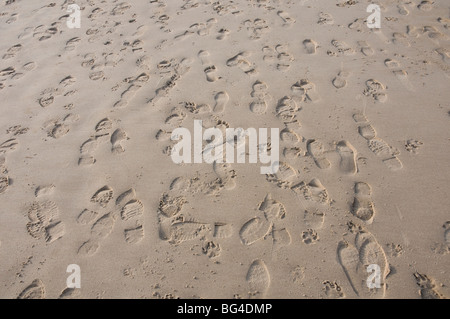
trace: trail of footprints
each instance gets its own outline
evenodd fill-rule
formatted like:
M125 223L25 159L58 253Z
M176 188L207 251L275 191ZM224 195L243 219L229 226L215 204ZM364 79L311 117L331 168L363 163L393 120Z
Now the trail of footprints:
M173 180L167 193L162 195L158 209L158 220L160 228L160 238L176 246L186 241L200 240L203 253L210 258L221 256L220 240L232 236L233 226L224 222L206 223L188 217L183 209L188 197L200 192L216 196L220 191L234 189L236 175L229 165L214 163L215 178L211 179L179 177ZM96 253L105 239L111 234L118 219L122 220L124 240L129 243L139 243L144 236L143 221L144 206L132 188L117 196L113 209L110 205L114 192L110 186L104 186L92 195L91 204L78 215L77 222L83 227L90 227L90 238L79 247L78 254L88 257ZM383 297L385 293L385 281L389 268L384 251L370 232L361 226L348 223L352 239L340 242L337 250L339 262L357 296ZM299 172L286 162L282 162L276 174L266 176L267 181L292 191L308 204L303 216L305 229L298 234L305 245L316 244L319 240L318 230L323 226L325 216L324 209L331 201L326 189L318 179L298 181ZM256 209L258 215L244 223L240 229L239 236L243 245L253 245L270 236L275 250L291 244L291 233L281 224L287 213L284 205L268 194ZM296 130L301 127L298 114L301 109L300 103L317 102L320 98L314 83L305 78L291 86L291 96L285 96L276 104L276 116L285 124L280 136L285 145L283 155L293 154L292 159L302 152L298 144L306 140ZM43 238L50 243L65 235L64 224L60 221L58 208L54 202L40 198L51 196L54 187L50 185L36 188L36 201L30 206L28 230L33 237ZM100 145L109 143L113 155L124 152L128 135L120 128L114 129L115 123L107 117L96 124L92 136L80 146L79 165L90 165L96 163L95 152ZM321 170L332 166L326 155L335 152L339 155L338 169L345 175L357 174L357 151L346 139L329 145L310 138L306 143L306 153ZM375 131L364 115L356 113L353 118L358 125L359 134L367 141L369 149L380 158L392 170L400 169L402 165L395 150L377 136ZM162 61L158 66L163 82L148 101L153 102L166 95L189 69L190 60ZM375 214L370 184L358 181L354 186L353 201L350 205L351 214L369 226L372 222ZM269 271L262 258L251 263L246 276L249 298L266 297L271 283ZM183 101L184 110L191 114L208 115L206 122L226 127L228 123L210 115L223 113L229 100L227 92L214 92L214 106ZM294 59L284 45L263 47L264 62L286 72ZM82 66L90 69L89 78L94 81L105 79L103 68L120 63L120 57L104 54L105 61L99 61L94 54L85 54ZM265 82L257 81L252 86L250 111L257 114L265 114L271 99ZM123 107L129 105L135 95L149 80L149 74L145 72L125 80L127 86L114 106ZM69 132L70 124L77 119L72 113L50 121L43 126L50 137L60 138ZM187 115L178 108L174 108L155 138L160 141L167 141L173 129L180 126ZM59 95L74 94L74 91L64 92L64 88L73 84L77 80L70 76L60 82L60 87L43 91L38 103L44 108L49 107ZM371 262L382 266L382 290L372 291L360 284L368 277L364 267ZM41 42L59 34L60 21L51 25L25 29L19 38L38 37ZM227 60L227 67L237 67L249 76L257 73L255 66L250 62L251 52L243 51ZM218 21L214 18L205 22L192 25L174 39L184 39L190 36L208 36ZM270 29L265 20L257 18L243 21L250 39L257 41ZM379 102L387 101L386 87L379 80L367 80L364 94ZM217 68L210 60L209 52L202 50L198 54L207 82L215 82L220 79ZM433 280L416 272L415 276L422 297L441 297ZM45 298L45 288L41 280L37 279L21 292L18 298ZM352 56L356 51L343 41L333 40L327 54L331 56ZM153 1L160 9L153 17L163 32L169 32L169 17L164 10L165 4L159 1ZM337 282L324 281L324 294L336 298L346 296ZM408 76L397 61L387 59L384 65L404 82ZM346 87L351 73L341 70L331 82L337 90ZM7 86L6 78L20 78L21 74L12 67L0 71L0 89ZM8 188L8 180L4 157L0 157L0 189L0 195ZM313 39L305 39L302 44L306 53L314 55L320 47ZM292 26L296 22L286 11L275 11L285 27ZM111 16L124 14L132 6L124 2L118 4L109 12ZM331 14L320 12L318 23L325 27L335 24ZM364 56L372 56L375 52L366 41L358 41L358 47ZM3 57L6 61L15 57L23 47L20 43L7 50ZM233 7L215 3L212 8L220 15L235 12ZM76 37L66 41L65 52L74 51L82 39ZM103 36L97 28L87 30L90 43L98 41ZM101 7L92 10L88 18L93 21L107 14ZM439 38L438 31L425 26L418 34L427 33L430 38ZM133 52L142 50L142 40L129 41L128 46ZM401 33L394 33L394 42L408 45L408 39ZM140 67L149 69L149 57L143 56L135 63ZM204 5L194 1L185 1L182 11ZM422 1L416 8L427 11L432 9L431 1ZM11 139L0 145L0 150L15 147L16 139ZM220 28L217 40L225 40L230 31ZM23 65L23 71L30 71L37 66L33 61ZM358 29L364 23L359 19L349 25L349 29ZM406 15L410 14L404 5L399 5L399 14ZM60 297L71 297L74 291L65 289ZM449 55L442 49L437 51L447 61ZM255 5L270 8L263 0ZM407 35L412 36L415 30L411 27ZM448 244L448 227L445 236ZM106 30L107 23L101 27Z

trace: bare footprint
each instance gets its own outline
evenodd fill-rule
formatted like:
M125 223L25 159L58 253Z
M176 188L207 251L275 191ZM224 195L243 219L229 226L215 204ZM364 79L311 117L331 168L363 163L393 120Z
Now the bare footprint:
M213 111L216 113L223 113L225 110L225 108L229 100L229 96L227 92L223 91L216 94L214 100L215 98L215 105Z
M251 219L244 224L241 229L239 234L241 241L244 245L251 245L258 241L262 239L269 234L272 227L272 224L264 218L256 217Z
M420 289L419 293L423 300L424 299L446 299L446 297L439 292L436 288L436 284L434 280L430 278L426 275L416 272L414 275L417 284L420 288Z
M330 161L323 155L327 152L326 151L322 143L318 141L312 139L307 141L307 150L309 155L313 158L316 165L321 169L326 169L330 167L331 165Z
M111 142L112 146L111 151L114 154L118 154L124 152L125 150L122 144L122 142L129 139L126 133L120 128L119 128L115 130L111 136Z
M295 19L291 18L287 12L283 11L278 11L277 13L279 17L283 20L284 24L285 27L289 27L293 25L295 23Z
M46 293L45 288L43 282L39 279L35 279L34 281L21 292L17 298L18 299L44 299Z
M357 152L355 148L347 141L340 141L336 146L336 150L340 156L340 160L339 167L341 171L342 172L346 174L356 174L357 170L357 166L356 161Z
M307 39L303 41L303 44L307 54L315 54L317 49L318 45L314 40L310 39Z
M361 182L357 182L354 187L354 195L355 195L353 203L351 209L352 214L367 224L371 224L375 215L375 210L373 202L371 198L371 191L372 193L371 187L367 183Z

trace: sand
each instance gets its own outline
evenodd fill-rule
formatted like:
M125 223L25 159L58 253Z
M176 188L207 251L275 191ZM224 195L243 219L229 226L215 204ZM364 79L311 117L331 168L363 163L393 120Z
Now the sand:
M0 298L441 298L450 297L450 198L447 193L450 179L450 14L449 1L380 0L381 27L375 30L366 25L368 1L211 0L39 1L8 0L0 4ZM174 163L171 156L175 144L170 135L179 127L193 132L194 120L201 120L205 128L279 129L279 150L275 148L277 136L271 138L272 152L279 152L280 169L274 174L261 174L261 163ZM74 3L80 7L80 28L69 28L67 8Z

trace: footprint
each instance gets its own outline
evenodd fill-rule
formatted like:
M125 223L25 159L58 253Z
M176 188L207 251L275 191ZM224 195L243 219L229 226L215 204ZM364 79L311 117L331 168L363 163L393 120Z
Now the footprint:
M227 224L218 222L214 224L214 229L213 236L220 239L227 238L231 237L233 233L233 227L229 224Z
M98 214L97 212L91 210L85 209L78 215L77 220L77 221L79 224L86 225L91 223L97 218Z
M397 32L393 33L393 43L398 44L400 44L406 47L410 47L411 45L406 34L404 33Z
M272 198L271 194L267 194L265 198L260 204L258 208L259 211L263 213L266 220L271 223L281 219L284 219L286 214L286 210L283 204Z
M0 194L4 193L7 189L9 186L9 178L6 176L1 176L0 179Z
M284 96L279 102L276 108L276 116L282 120L286 126L291 126L295 124L297 125L294 125L300 128L301 124L297 118L298 113L301 109L298 105L294 100L294 99L288 96Z
M0 144L0 154L3 154L7 152L12 151L16 149L19 143L18 143L17 139L13 138L8 140Z
M136 217L140 217L143 215L144 207L141 201L134 199L132 199L126 203L121 210L120 214L122 219L122 220L126 221L130 219L132 219Z
M307 245L311 244L315 244L319 239L319 237L316 231L312 229L308 229L302 233L302 239L303 243L307 244Z
M49 196L49 195L53 194L55 187L55 185L51 184L47 184L49 185L42 185L37 187L35 191L35 197Z
M318 46L317 42L311 39L307 39L303 41L303 44L307 54L315 54Z
M15 57L18 52L22 49L22 45L20 44L16 44L8 49L5 55L3 55L3 59L9 59Z
M246 280L249 287L249 294L250 298L264 298L270 286L270 275L267 268L265 264L261 259L256 259L250 266L246 276Z
M323 286L323 290L325 294L328 298L335 299L345 298L346 297L345 294L342 289L338 284L337 282L327 281L325 281L321 284L325 285Z
M377 156L380 157L384 164L390 169L395 171L401 169L403 166L401 162L397 156L399 152L395 150L384 141L380 138L376 137L376 132L372 125L368 121L367 117L360 113L356 113L353 115L354 121L358 123L358 130L361 136L365 138L367 141L369 149Z
M419 10L426 11L431 11L433 8L433 3L435 3L428 0L423 0L425 1L421 1L421 3L417 6Z
M356 232L355 246L346 241L341 241L338 245L337 252L338 260L342 267L346 276L356 295L362 298L384 298L386 289L386 278L390 271L386 256L383 249L378 243L373 235L360 227ZM368 288L367 284L367 280L370 274L367 271L367 267L372 264L380 266L380 288Z
M444 238L445 242L449 247L450 249L450 221L447 221L443 226L444 230L445 228Z
M371 224L375 215L375 210L374 205L371 198L371 187L367 183L361 182L356 182L354 188L354 192L355 196L351 209L352 214L367 224Z
M126 133L120 128L119 128L115 130L111 136L111 139L110 139L112 147L111 150L112 153L115 154L123 153L125 150L122 144L122 142L129 139Z
M348 56L355 54L355 52L346 42L338 40L332 40L331 44L338 50L338 53Z
M450 64L450 50L449 50L445 48L438 48L434 51L439 54L445 63ZM1 75L1 71L0 73Z
M65 288L62 292L58 298L59 299L78 299L82 296L81 295L80 289L76 288Z
M429 278L427 275L421 274L417 272L413 274L416 280L417 285L421 288L420 289L419 293L422 299L446 299L446 297L439 292L436 288L436 284L434 280Z
M218 163L214 160L213 166L213 170L216 175L220 180L220 186L227 190L231 190L235 188L236 186L235 178L237 177L236 173L232 168L230 164L224 163Z
M296 170L290 165L284 162L280 162L278 171L274 174L267 174L265 179L269 182L275 183L278 187L283 188L281 189L291 188L292 186L295 182L298 176L297 170Z
M185 198L181 196L175 197L170 196L167 194L163 194L160 200L158 212L160 213L167 218L170 218L175 216L179 214L182 210L183 206L186 202Z
M219 244L212 241L208 241L207 243L206 241L202 248L202 252L209 258L215 258L220 256L221 252L221 248Z
M140 226L133 228L124 230L124 234L126 242L130 244L134 244L140 242L144 237L144 232L143 227L141 224Z
M317 209L308 209L304 211L303 220L306 226L310 228L311 229L321 229L324 223L325 216L323 212Z
M242 51L233 57L227 60L226 64L228 67L232 67L237 66L245 73L249 75L255 75L257 72L253 66L247 59L247 58L251 56L251 53L246 51Z
M323 155L328 151L325 150L324 145L320 142L313 139L307 141L307 149L308 153L313 159L316 165L321 169L326 169L330 167L331 165L330 161Z
M320 97L316 91L316 87L314 83L313 83L307 79L302 79L294 84L291 88L291 90L295 95L300 96L301 100L304 101L310 101L314 103L318 102L320 99Z
M91 202L96 203L98 203L101 207L105 208L113 196L113 189L110 187L106 185L95 192L95 193L91 198Z
M356 149L347 141L340 141L336 146L336 150L340 156L340 160L339 167L341 171L342 172L346 174L356 174L357 170L357 165L356 161L357 153Z
M216 94L214 99L215 101L215 105L213 111L216 113L223 113L225 110L225 108L229 100L229 96L227 92L225 91L223 91Z
M324 24L328 25L332 25L334 24L334 20L331 14L322 12L319 15L318 25L319 24L324 25Z
M73 51L76 47L76 46L80 41L81 43L81 38L77 37L74 37L66 42L65 52L66 51Z
M395 60L391 59L386 59L385 62L386 67L390 70L391 70L394 75L399 79L408 90L413 91L414 89L410 82L408 80L408 73L404 70L400 68L401 66L399 62Z
M315 202L321 204L329 204L330 200L328 193L326 189L319 180L315 178L316 179L312 179L307 185L305 182L301 182L298 184L291 187L292 191L298 195L300 195L306 200Z
M290 67L291 62L294 60L293 56L288 52L286 47L282 45L277 45L275 49L278 54L277 57L278 61L277 66L277 70L282 71L287 71Z
M150 76L146 73L144 72L129 81L130 85L126 90L122 92L121 97L114 105L114 107L121 108L125 107L130 103L133 98L146 82L148 82Z
M48 200L43 201L37 201L33 202L29 209L27 213L29 220L26 226L28 233L34 238L38 239L45 238L45 242L51 243L56 240L62 237L65 233L65 228L64 223L58 220L59 218L59 211L57 206L55 202Z
M370 56L374 55L375 52L374 51L366 41L358 41L358 43L357 43L360 48L361 52L366 56Z
M291 18L287 12L283 11L278 11L277 13L279 17L283 20L284 24L283 26L287 27L291 27L295 22L295 19Z
M258 18L257 18L253 20L248 20L244 21L244 24L247 28L249 37L253 40L257 40L261 38L263 34L268 32L269 30L269 26L268 26L266 21L262 19Z
M209 225L192 221L185 222L176 222L170 226L170 232L169 243L176 245L180 244L185 241L189 241L201 238L212 231L209 226Z
M79 248L77 253L82 256L84 256L88 257L93 255L97 252L100 247L99 243L97 241L93 240L89 240L85 242L79 247Z
M18 299L45 299L45 295L46 293L45 288L43 282L39 279L35 279L34 281L21 292L17 298Z
M45 238L46 242L51 243L56 240L64 236L66 232L64 223L59 221L50 225L45 228Z
M398 13L405 16L409 15L409 11L407 9L404 5L399 5L397 6L398 10Z
M219 35L215 38L218 40L223 40L227 38L229 36L230 32L229 30L223 28L218 31Z
M417 154L418 152L418 150L423 144L424 143L418 140L412 139L410 139L405 142L405 147L407 151L412 153Z
M280 139L281 141L291 145L293 144L297 144L303 141L303 137L302 137L294 131L292 129L284 128L280 133Z
M400 170L403 166L401 162L397 157L397 151L394 151L391 146L390 146L383 140L377 137L368 141L368 147L376 156L380 157L382 161L386 166L392 170Z
M272 224L263 218L256 217L251 219L244 224L240 230L239 234L241 241L244 245L251 245L260 240L264 238L269 234L272 227Z
M272 230L273 248L274 250L278 250L291 244L291 236L288 230L284 228L282 229L275 229L273 226Z
M267 108L267 104L266 99L270 99L270 97L268 93L267 92L268 87L266 83L260 81L256 81L253 85L253 89L251 93L251 96L255 99L251 102L250 107L250 109L252 113L259 114L263 114L266 112Z
M383 84L377 80L373 79L370 79L366 81L366 88L363 93L366 96L371 96L374 100L379 102L384 103L387 101L387 95L385 92L386 88L384 84Z
M204 71L206 75L207 81L210 82L214 82L218 80L219 79L216 75L217 69L214 65L212 66L208 66Z
M350 73L345 71L340 71L337 76L333 79L332 83L335 88L339 89L344 88L347 84L347 80L350 75Z
M44 108L50 105L54 102L55 99L53 95L47 95L39 99L39 101L38 101L41 106L42 107Z

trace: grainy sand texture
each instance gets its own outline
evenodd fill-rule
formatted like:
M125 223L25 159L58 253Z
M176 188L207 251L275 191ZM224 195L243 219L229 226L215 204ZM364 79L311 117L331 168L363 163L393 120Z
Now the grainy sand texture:
M0 0L0 298L445 298L450 296L450 2L446 0L346 0L44 0ZM262 174L263 156L251 163L251 137L220 140L218 135L239 127L258 134L258 151L278 157L279 169ZM201 159L213 154L211 145L222 146L227 155L239 141L244 162L209 160L174 163L175 151L191 160L188 147L179 150L182 139ZM194 135L195 126L202 132L215 127L213 136ZM195 152L194 140L200 139L200 153ZM192 141L188 141L182 131L191 133ZM366 10L372 2L380 9ZM265 129L269 143L263 145Z

